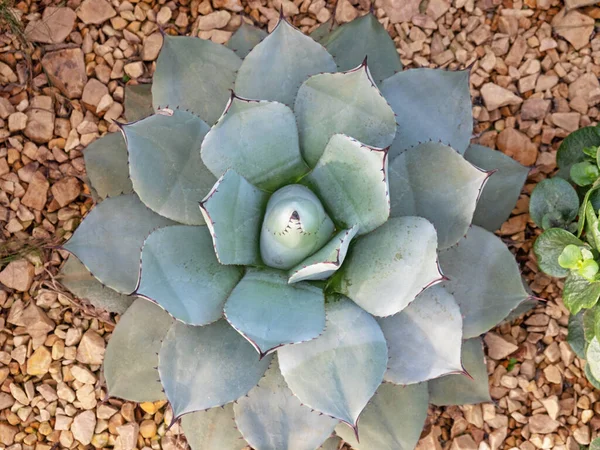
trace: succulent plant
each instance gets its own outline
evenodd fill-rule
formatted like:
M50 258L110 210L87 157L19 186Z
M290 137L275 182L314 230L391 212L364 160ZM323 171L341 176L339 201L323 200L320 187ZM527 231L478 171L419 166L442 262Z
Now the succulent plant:
M281 19L270 35L244 24L226 47L196 38L164 36L149 99L147 86L128 93L128 124L92 144L84 153L89 179L99 202L63 247L74 255L65 266L64 284L96 305L124 312L107 346L104 365L108 394L134 401L168 400L193 449L241 449L245 440L257 450L334 448L341 437L357 449L408 449L416 446L430 403L441 405L490 401L480 335L519 309L529 298L512 254L493 232L507 219L520 193L528 170L499 152L470 143L473 123L467 71L403 69L393 42L374 16L369 14L328 32L318 29L320 44Z
M565 278L563 297L564 304L571 313L569 327L568 341L579 357L587 360L586 375L595 386L600 388L600 312L600 295L600 223L598 217L600 212L600 130L596 125L579 129L565 138L557 151L557 163L559 170L555 177L541 181L532 192L530 202L530 216L543 231L534 244L534 250L541 270L552 277Z

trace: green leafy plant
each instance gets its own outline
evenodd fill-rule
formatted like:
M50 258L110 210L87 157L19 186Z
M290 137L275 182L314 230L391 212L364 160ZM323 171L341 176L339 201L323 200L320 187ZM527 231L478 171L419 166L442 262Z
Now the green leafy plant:
M566 277L563 294L563 302L571 313L568 340L578 356L587 360L586 374L592 383L600 384L596 379L600 379L600 346L595 329L600 330L600 307L597 302L600 297L600 275L599 271L600 231L598 217L600 206L600 169L600 128L589 126L576 131L565 138L557 153L558 172L556 177L540 182L532 193L530 201L530 214L535 223L544 230L533 246L541 270L554 277Z
M92 144L84 153L89 178L99 202L63 247L74 255L64 267L64 285L102 307L124 312L106 348L104 371L109 394L134 401L168 400L193 449L242 449L245 440L257 450L316 449L335 433L358 449L413 449L420 435L430 402L441 405L490 401L481 335L506 318L528 299L513 255L492 231L508 218L529 170L501 153L470 143L473 122L467 71L403 70L393 42L371 13L321 36L319 44L282 19L270 35L244 24L225 47L195 38L165 36L150 94L148 87L136 86L125 95L128 124ZM331 449L340 441L337 436L324 444Z

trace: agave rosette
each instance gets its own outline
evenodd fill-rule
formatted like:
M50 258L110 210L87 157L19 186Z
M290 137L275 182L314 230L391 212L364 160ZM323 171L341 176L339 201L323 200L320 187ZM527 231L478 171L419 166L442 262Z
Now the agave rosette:
M471 144L472 120L468 72L402 68L394 43L371 13L320 36L318 43L282 19L270 35L244 24L226 47L196 38L165 36L152 85L152 109L148 110L146 87L136 87L127 96L128 124L91 145L84 153L90 182L100 201L63 247L73 254L64 268L66 286L101 307L124 313L109 342L103 368L109 394L133 401L168 400L194 449L242 449L245 440L257 450L316 449L335 433L358 449L411 449L417 444L429 402L439 405L481 402L490 400L480 337L528 299L515 259L493 231L511 214L528 170L495 150Z

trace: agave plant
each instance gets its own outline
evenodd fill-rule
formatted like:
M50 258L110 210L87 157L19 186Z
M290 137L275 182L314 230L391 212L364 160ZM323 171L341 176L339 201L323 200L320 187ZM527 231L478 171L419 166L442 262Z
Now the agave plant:
M146 105L145 87L128 93L128 122L84 151L89 179L100 201L63 247L79 259L70 258L65 268L65 285L99 305L124 312L107 346L104 365L108 394L134 401L168 400L193 449L241 449L246 441L257 450L334 448L340 436L357 449L409 449L416 446L430 402L439 405L473 403L490 400L480 335L503 320L528 299L515 259L501 240L492 233L510 215L528 170L495 150L470 144L473 123L467 71L403 69L393 42L374 16L369 14L326 33L319 29L320 43L303 34L282 18L270 35L244 24L226 47L196 38L165 36L151 89L153 109Z

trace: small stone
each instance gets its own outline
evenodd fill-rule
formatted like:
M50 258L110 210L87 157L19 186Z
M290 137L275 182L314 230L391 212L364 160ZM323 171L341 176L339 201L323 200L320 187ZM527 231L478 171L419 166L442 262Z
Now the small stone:
M16 435L19 431L17 427L8 424L4 422L0 422L0 443L4 444L5 446L9 446L13 444Z
M47 193L50 185L46 178L42 173L38 171L33 176L25 194L21 201L23 205L40 211L43 210L47 200Z
M552 122L557 126L566 130L567 131L572 132L578 129L581 116L581 114L577 112L570 112L558 113L552 113Z
M140 77L144 74L144 67L143 62L139 61L135 62L133 62L125 65L124 70L127 75L133 79L136 79Z
M14 132L22 131L26 128L27 122L27 115L21 112L15 112L8 117L8 125L9 131Z
M65 7L55 7L48 6L44 10L41 20L29 22L25 30L25 34L27 39L34 42L38 42L48 44L58 44L63 42L69 35L73 29L76 18L76 14L71 8Z
M156 423L152 420L145 420L141 422L139 430L141 435L145 438L147 439L151 438L155 436L157 432L157 427Z
M588 425L583 425L575 430L573 433L573 437L578 444L582 445L586 445L586 446L590 444L590 429Z
M481 88L481 93L487 109L491 111L507 105L517 105L523 102L523 100L512 92L493 83L486 83Z
M198 24L198 29L202 31L206 31L215 29L219 29L225 27L231 18L231 14L229 12L222 10L216 11L204 16L199 17L197 22Z
M454 439L450 448L450 450L477 450L478 448L477 444L469 434L464 434Z
M170 20L172 16L172 12L170 8L166 6L163 6L159 11L156 17L157 22L159 25L163 25L167 24Z
M500 360L505 358L517 350L518 348L517 346L507 341L499 335L492 332L488 332L485 337L484 340L488 348L488 355L493 359Z
M542 404L548 413L549 417L555 421L558 416L560 409L559 401L557 396L553 394L553 396L540 400Z
M38 144L50 142L54 135L54 121L55 117L54 113L52 97L40 95L41 96L34 96L27 111L28 122L24 134L33 141Z
M142 55L142 59L145 61L155 61L162 47L163 41L162 34L159 32L155 32L145 38L143 42Z
M382 6L387 16L392 24L403 22L410 22L413 17L419 13L420 0L383 0Z
M55 199L61 207L66 206L76 199L81 193L81 189L80 182L74 177L66 177L61 179L52 186L51 191Z
M550 109L551 105L551 101L539 98L529 98L523 102L521 109L521 118L524 120L538 120L542 119L546 116Z
M117 13L107 0L84 0L77 10L77 16L86 24L101 24L107 20L117 15Z
M574 10L569 12L564 8L559 13L554 16L551 23L554 31L573 45L577 51L587 45L594 30L595 22L593 18L578 11Z
M557 84L559 80L556 75L540 75L537 80L535 91L538 92L544 92L553 88Z
M68 416L57 414L56 416L55 429L58 430L64 431L65 430L69 430L73 421L73 418Z
M544 370L544 374L546 378L550 383L557 384L562 384L562 375L559 369L554 365L548 365Z
M587 409L583 411L582 410L581 419L582 423L586 424L589 422L590 422L594 415L594 411L590 410L591 409Z
M40 376L45 375L48 371L50 367L52 360L51 353L46 346L41 346L36 349L27 362L27 374L36 376Z
M25 391L14 383L9 384L9 389L11 393L15 400L23 405L29 405L30 401L26 394L25 395Z
M527 135L513 128L505 128L498 136L496 143L499 150L526 166L533 166L537 159L538 151L535 145Z
M7 119L9 115L15 112L15 109L8 99L3 98L5 97L0 97L0 119L4 119L3 120Z
M82 95L82 101L86 107L95 112L97 107L101 100L103 96L109 93L107 86L103 84L95 78L91 78L87 83L84 88Z
M84 384L92 384L92 385L96 382L96 378L92 372L85 368L77 365L70 366L71 373L76 380Z
M98 406L97 413L98 419L107 420L109 419L118 412L118 410L112 406L107 404L102 404Z
M350 22L355 19L358 15L358 10L351 4L349 0L339 0L335 13L335 18L336 22L340 24Z
M91 442L96 424L96 419L95 414L91 411L84 411L75 417L71 426L71 432L73 433L73 437L83 445L89 445Z
M552 433L556 431L560 425L559 421L554 420L549 416L545 414L539 414L529 417L529 424L530 432L534 433L543 434L547 434Z
M4 84L17 83L18 79L17 75L14 72L10 66L2 62L0 62L0 84Z
M123 450L134 450L136 447L139 432L140 428L137 423L130 423L117 427L117 431L119 435L117 439L117 446Z
M7 288L22 292L28 291L33 281L35 273L35 268L31 263L24 259L12 261L0 272L0 283L6 286Z
M226 9L233 12L240 12L244 9L242 5L240 0L213 0L213 4L216 9Z
M594 103L594 99L592 99L591 93L600 88L600 83L595 75L591 73L587 73L580 76L579 78L569 85L569 99L574 99L579 97L583 97L588 103L591 107Z
M105 340L93 330L88 330L83 336L77 348L76 360L82 363L98 365L102 364L105 350Z
M42 65L50 81L54 85L67 97L71 99L81 98L84 87L88 80L85 68L84 55L81 49L77 48L65 49L46 53L42 59Z

